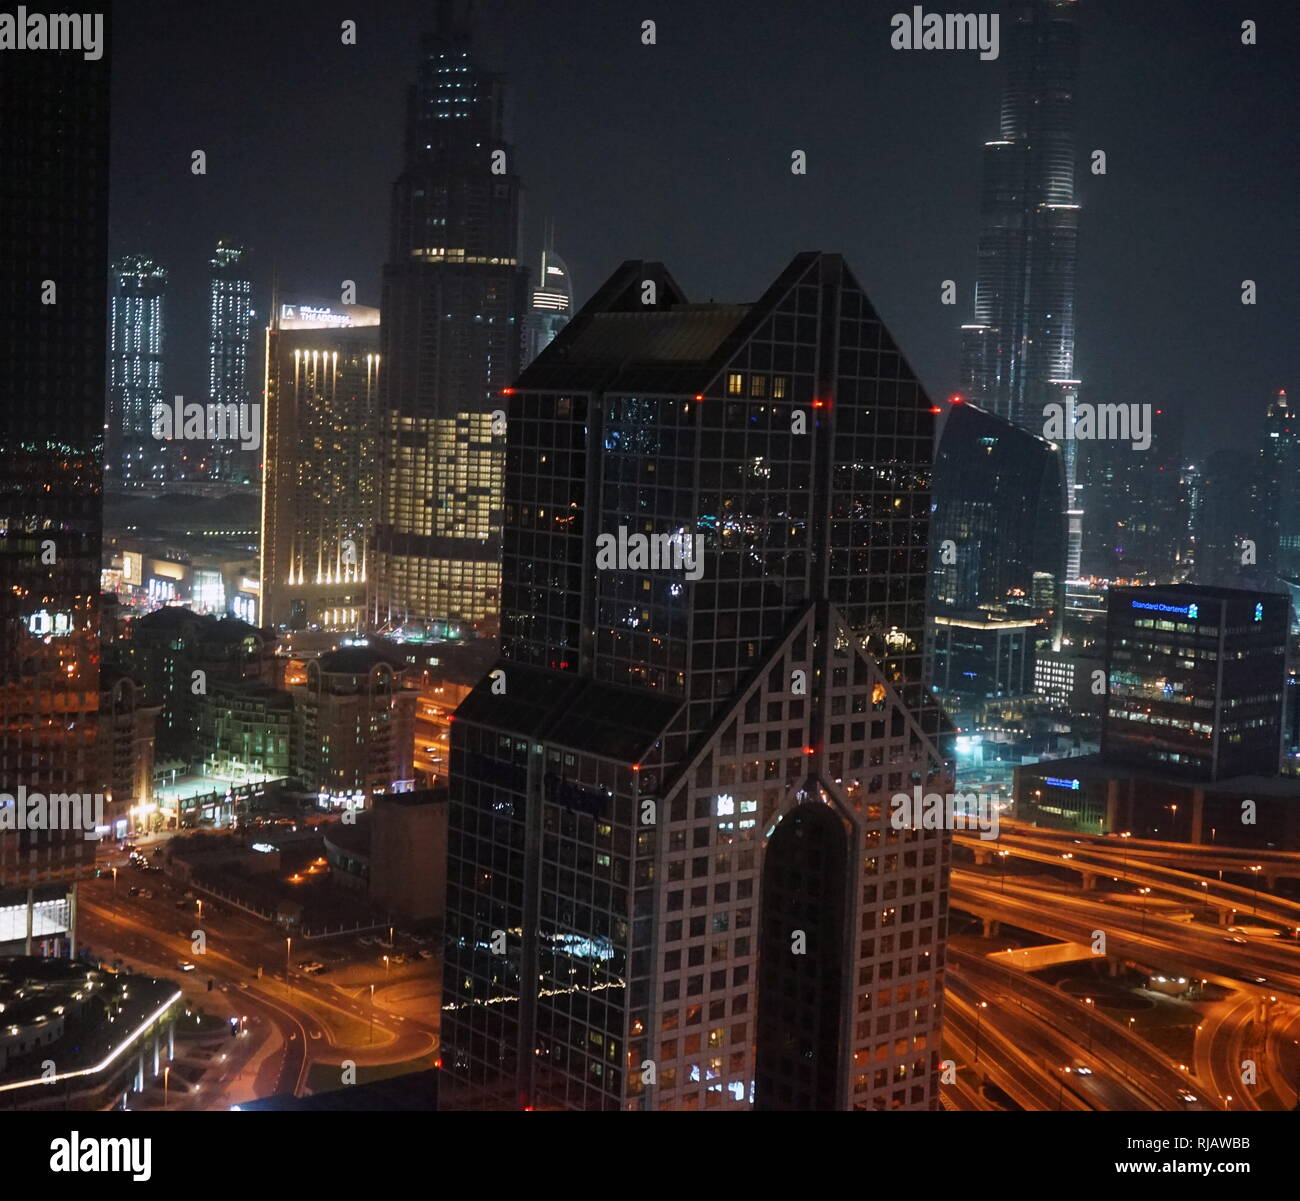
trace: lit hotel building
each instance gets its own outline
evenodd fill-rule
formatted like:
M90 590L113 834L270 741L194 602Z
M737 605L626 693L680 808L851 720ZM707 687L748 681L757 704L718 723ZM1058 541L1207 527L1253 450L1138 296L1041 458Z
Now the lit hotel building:
M366 587L376 502L375 427L380 379L379 310L359 305L319 306L280 304L267 331L261 543L261 624L278 628L356 630L364 623Z
M945 832L892 828L889 799L902 790L951 791L945 722L921 686L933 408L892 338L838 255L799 254L755 304L690 304L661 263L625 262L520 378L509 400L501 662L461 705L452 723L443 1063L454 1105L585 1109L928 1109L936 1107L949 848ZM618 532L689 538L695 565L654 569L596 557Z

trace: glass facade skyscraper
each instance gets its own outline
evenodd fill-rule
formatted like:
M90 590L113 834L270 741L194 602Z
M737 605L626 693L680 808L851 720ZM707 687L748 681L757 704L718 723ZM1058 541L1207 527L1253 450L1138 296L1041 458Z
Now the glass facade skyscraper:
M945 721L921 686L933 408L871 304L838 255L801 253L755 304L691 304L660 263L625 262L522 376L509 398L501 662L458 709L452 729L443 1063L458 1104L588 1109L920 1109L935 1107L947 895L948 835L891 826L891 795L951 787Z
M166 403L163 386L164 316L167 270L145 256L132 254L120 258L112 266L109 320L109 398L105 459L105 480L125 485L165 479L164 444L151 437L155 407Z
M1078 205L1075 188L1075 93L1078 62L1077 0L1016 0L1006 26L1007 75L1002 95L998 136L985 144L978 265L973 321L962 328L961 388L969 399L1026 430L1042 434L1047 404L1069 405L1079 395L1074 360ZM1066 579L1079 578L1083 520L1077 487L1077 441L1063 443L1068 521Z
M100 537L102 524L102 462L106 385L109 54L90 62L79 51L6 51L0 77L0 155L5 181L0 190L0 792L105 794L108 790L98 759ZM0 943L63 933L69 925L67 896L78 878L93 868L95 844L76 830L0 829Z
M372 623L385 630L448 620L474 623L490 633L499 613L503 447L502 389L518 374L527 274L518 262L520 182L506 128L506 90L501 78L484 70L473 54L468 30L447 2L441 6L438 32L423 39L417 81L409 92L403 172L394 185L389 257L384 271L380 447L381 497L375 540Z

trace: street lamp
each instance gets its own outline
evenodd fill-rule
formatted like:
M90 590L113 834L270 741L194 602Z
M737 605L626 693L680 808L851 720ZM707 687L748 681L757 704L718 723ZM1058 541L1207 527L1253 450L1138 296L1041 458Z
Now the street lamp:
M1258 875L1262 870L1262 865L1252 865L1249 869L1252 874L1253 886L1253 904L1252 913L1257 916L1258 910Z
M981 1021L981 1011L989 1006L987 1001L979 1001L976 1005L976 1034L974 1054L974 1062L978 1062L979 1056Z
M1011 852L1005 850L1001 850L997 852L1001 860L1001 884L1000 891L1005 893L1006 861Z
M169 1081L170 1065L164 1066L164 1108L167 1109L169 1105Z
M1144 935L1147 909L1146 902L1146 896L1151 892L1151 887L1142 887L1137 890L1142 897L1142 918L1140 930L1140 934Z
M1092 1013L1088 1014L1088 1032L1089 1036L1088 1051L1090 1056L1092 1052L1093 1042L1093 1022ZM1085 1006L1094 1007L1094 1001L1090 996L1084 999Z
M290 964L292 936L286 936L286 982L291 992L292 991L291 968Z
M369 1030L369 1041L373 1044L374 1010L374 983L369 984L370 994L370 1007Z

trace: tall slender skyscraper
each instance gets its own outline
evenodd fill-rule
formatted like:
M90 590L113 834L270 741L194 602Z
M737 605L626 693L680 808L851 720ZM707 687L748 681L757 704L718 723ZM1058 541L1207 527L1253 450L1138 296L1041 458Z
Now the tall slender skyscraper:
M1032 433L1043 434L1045 406L1054 403L1071 404L1080 388L1074 364L1076 244L1079 206L1075 190L1075 93L1078 59L1077 0L1015 0L1006 42L1007 77L1002 96L998 137L985 144L981 235L973 321L962 329L961 387L970 400ZM1068 542L1065 579L1079 577L1082 522L1077 474L1077 442L1064 442Z
M755 304L690 304L661 263L626 262L520 378L509 402L501 662L458 709L452 731L443 1060L456 1103L587 1109L922 1109L935 1107L949 850L944 831L894 828L891 797L951 788L942 716L921 687L933 408L884 325L839 255L801 253Z
M506 92L500 77L484 71L473 55L467 25L446 1L440 5L438 32L423 39L417 81L409 92L404 170L394 185L390 250L384 274L381 403L381 504L376 531L372 622L383 630L448 620L494 625L499 611L501 514L504 425L502 390L518 375L527 272L518 263L520 183L506 129Z
M116 261L112 267L109 321L109 399L104 472L108 481L128 485L166 478L161 443L151 436L155 406L166 403L163 389L164 311L167 270L144 255L130 254Z
M0 791L10 796L107 793L97 754L99 675L98 606L102 512L102 452L106 389L109 54L91 62L79 51L6 51L0 69L0 156L5 180L0 189ZM70 926L69 895L79 875L93 867L94 844L78 830L15 829L16 807L9 801L0 830L0 945L31 946L33 937L62 934Z
M524 337L523 366L527 366L549 345L568 322L572 314L573 300L572 284L567 267L554 251L549 231L541 257L537 285L532 291L529 309L524 321Z
M249 358L253 318L253 288L244 247L219 242L210 263L209 401L214 405L243 407L251 403ZM261 451L242 449L238 441L228 439L210 442L208 449L207 478L239 483L249 483L256 479L256 470L261 458Z

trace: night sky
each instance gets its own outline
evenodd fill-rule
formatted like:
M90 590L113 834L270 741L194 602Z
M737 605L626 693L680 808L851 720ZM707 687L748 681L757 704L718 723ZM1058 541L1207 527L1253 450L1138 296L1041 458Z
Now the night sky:
M555 221L557 250L571 268L580 305L624 258L663 259L693 300L753 301L798 250L841 251L934 397L947 395L957 379L959 324L971 319L982 142L994 136L1004 58L981 63L977 53L891 50L889 16L912 5L884 0L477 0L480 58L514 85L513 138L525 191L524 260L534 269L544 219ZM1297 230L1300 7L1290 0L1080 0L1083 37L1078 138L1081 218L1076 366L1086 402L1150 402L1184 409L1193 453L1250 436L1273 389L1299 391ZM206 261L218 237L245 241L255 252L259 318L264 318L273 264L287 298L337 298L341 279L357 280L359 303L379 304L391 184L400 167L405 90L414 73L420 32L433 27L433 0L246 0L206 3L117 0L113 20L112 253L145 252L171 269L167 390L199 397L206 383ZM1107 150L1108 175L1094 178L1086 168L1092 148ZM1257 280L1259 304L1241 306L1240 281ZM1258 22L1259 45L1241 46L1240 22ZM958 281L958 305L940 305L940 282ZM641 45L640 21L658 22L658 46ZM342 20L358 21L358 45L340 44ZM808 175L790 174L792 150L808 152ZM207 151L208 175L191 175L191 151ZM991 11L948 0L925 11Z

